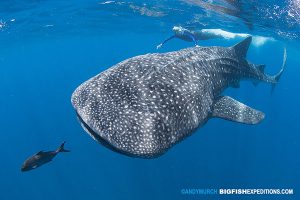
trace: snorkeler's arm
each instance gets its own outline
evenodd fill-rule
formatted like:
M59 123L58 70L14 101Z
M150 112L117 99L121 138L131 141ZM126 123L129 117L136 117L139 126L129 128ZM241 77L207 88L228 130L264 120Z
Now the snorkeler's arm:
M177 36L173 35L172 36L163 41L162 43L157 46L157 49L161 48L165 43L172 39L176 37Z
M186 33L187 36L191 38L194 43L197 48L198 46L198 44L196 39L194 35L190 33Z

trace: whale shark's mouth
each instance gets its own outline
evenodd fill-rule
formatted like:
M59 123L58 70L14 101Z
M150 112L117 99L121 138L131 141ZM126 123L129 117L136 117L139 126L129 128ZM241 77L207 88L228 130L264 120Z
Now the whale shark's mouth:
M98 134L85 122L84 121L76 111L76 113L78 118L81 124L81 125L85 131L89 133L95 140L107 148L111 150L119 153L124 154L131 157L137 157L137 156L128 152L122 150L112 145L108 141L103 138Z

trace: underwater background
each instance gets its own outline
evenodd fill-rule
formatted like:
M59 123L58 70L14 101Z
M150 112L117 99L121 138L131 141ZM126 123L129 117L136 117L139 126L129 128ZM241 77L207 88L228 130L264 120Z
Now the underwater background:
M141 1L51 0L2 0L0 4L0 120L1 127L0 136L0 200L28 199L32 200L79 199L126 199L130 200L177 199L300 199L300 133L299 129L300 97L300 45L300 4L299 0L275 1L230 1L238 4L230 4L226 1L167 0ZM121 61L134 56L149 53L174 51L193 46L194 44L177 39L171 41L158 51L155 46L172 34L172 29L175 25L197 30L204 28L220 28L230 32L243 33L273 38L267 41L260 40L252 44L248 52L247 59L253 63L266 65L266 73L273 74L278 71L282 63L284 46L287 48L287 64L286 69L272 94L270 84L261 83L256 87L249 81L242 81L240 88L228 88L225 93L265 113L267 118L261 123L253 126L235 123L219 119L213 119L189 137L169 150L165 155L155 159L141 159L128 157L114 152L97 143L80 127L70 100L72 92L84 81ZM181 190L191 188L293 188L294 195L193 195L183 194ZM71 153L58 155L52 162L32 171L23 173L20 168L24 160L40 150L55 150L64 140ZM236 44L240 39L199 41L200 46L230 46Z

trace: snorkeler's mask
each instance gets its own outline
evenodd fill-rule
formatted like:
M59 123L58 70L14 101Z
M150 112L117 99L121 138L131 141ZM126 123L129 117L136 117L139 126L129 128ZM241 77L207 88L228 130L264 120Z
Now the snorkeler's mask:
M180 36L184 35L184 33L188 30L180 26L174 26L173 29L172 29L175 34L175 35L179 35Z

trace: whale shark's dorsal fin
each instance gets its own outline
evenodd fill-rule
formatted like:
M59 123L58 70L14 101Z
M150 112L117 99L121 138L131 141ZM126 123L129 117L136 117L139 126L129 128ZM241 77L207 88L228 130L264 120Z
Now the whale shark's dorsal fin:
M239 57L244 58L246 57L248 49L251 43L252 39L252 37L250 36L248 37L242 41L235 45L231 47Z
M224 96L217 99L214 104L212 113L212 117L216 117L221 118L232 121L247 124L256 124L263 120L264 118L264 113L263 113L248 106L232 98L227 96Z

